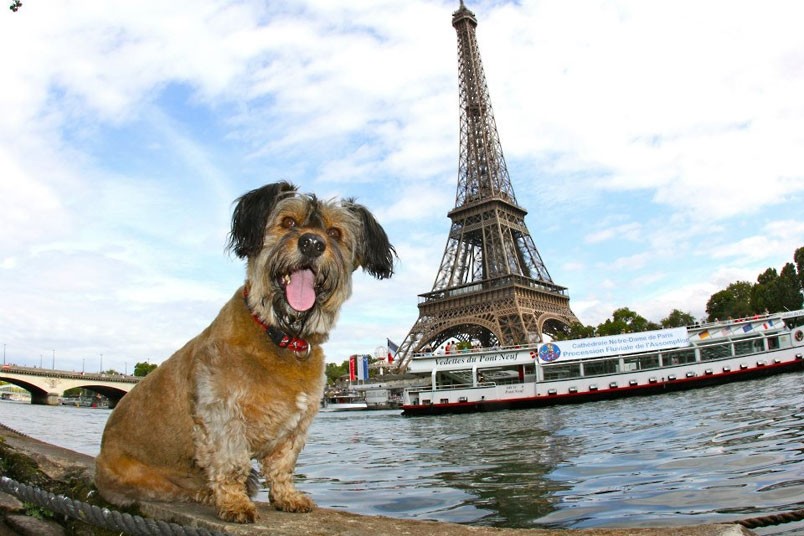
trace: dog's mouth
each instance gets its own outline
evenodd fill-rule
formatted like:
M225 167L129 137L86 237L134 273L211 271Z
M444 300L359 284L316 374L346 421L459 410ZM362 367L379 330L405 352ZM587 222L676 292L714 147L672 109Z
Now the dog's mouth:
M280 277L280 283L284 290L286 299L289 306L296 311L303 312L310 310L315 304L317 295L315 281L316 275L309 267L295 270Z

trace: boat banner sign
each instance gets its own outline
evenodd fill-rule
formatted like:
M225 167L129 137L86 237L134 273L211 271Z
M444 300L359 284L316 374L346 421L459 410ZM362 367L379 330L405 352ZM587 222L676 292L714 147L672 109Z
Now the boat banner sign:
M569 360L610 356L627 353L647 352L671 348L690 346L686 327L675 328L599 337L552 342L541 344L538 351L539 361L545 363L551 363L557 360Z

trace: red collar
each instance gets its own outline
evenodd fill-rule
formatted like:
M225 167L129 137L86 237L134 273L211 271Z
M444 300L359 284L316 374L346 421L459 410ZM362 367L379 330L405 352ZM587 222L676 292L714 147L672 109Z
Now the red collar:
M311 347L306 340L299 338L290 336L277 327L266 324L263 320L252 311L247 300L249 286L245 285L243 291L243 296L245 304L250 313L252 318L267 334L269 339L273 341L278 347L288 349L294 352L298 355L304 353L307 358L311 351Z

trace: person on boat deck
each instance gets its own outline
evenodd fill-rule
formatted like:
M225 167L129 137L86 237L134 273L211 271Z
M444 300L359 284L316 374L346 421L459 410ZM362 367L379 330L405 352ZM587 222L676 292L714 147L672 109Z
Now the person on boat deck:
M448 342L445 347L445 354L450 354L452 350L452 346L451 343Z

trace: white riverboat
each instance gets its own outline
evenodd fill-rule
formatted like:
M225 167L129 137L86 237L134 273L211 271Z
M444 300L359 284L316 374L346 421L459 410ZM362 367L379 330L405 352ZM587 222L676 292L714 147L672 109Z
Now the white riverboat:
M368 407L365 396L352 391L347 392L327 393L322 400L321 411L325 412L344 411L352 411L367 410Z
M407 371L427 379L426 385L406 389L403 394L403 415L421 415L484 411L575 403L628 396L655 394L760 377L789 371L804 370L804 310L705 324L696 327L676 328L601 337L550 342L529 346L489 349L440 355L427 354L414 356Z

